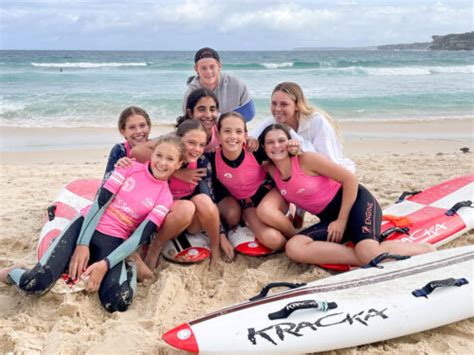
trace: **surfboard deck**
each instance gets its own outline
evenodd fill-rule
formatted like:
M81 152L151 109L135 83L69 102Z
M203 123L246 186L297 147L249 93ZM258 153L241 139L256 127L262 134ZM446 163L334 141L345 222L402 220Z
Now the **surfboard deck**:
M97 179L79 179L66 184L60 191L57 197L48 208L46 217L46 221L40 233L37 250L37 258L39 261L50 245L61 233L69 224L74 217L79 213L81 209L91 204L101 184L101 180ZM63 274L61 278L57 280L53 287L51 288L51 292L60 294L80 292L86 288L86 281L81 279L77 280L72 280L67 274Z
M401 201L392 205L383 211L384 216L393 216L392 221L382 221L382 234L397 227L406 228L404 232L396 231L388 236L385 240L399 240L412 243L430 243L437 248L459 237L474 228L474 210L469 207L462 207L451 215L446 215L447 211L454 207L458 202L474 201L474 173L445 181L405 198ZM337 271L346 271L352 268L348 265L324 264L321 267Z
M222 309L181 325L165 333L162 338L170 345L181 350L206 353L306 353L332 350L372 343L422 331L465 319L474 316L473 292L474 272L474 245L444 250L416 256L406 260L384 263L382 269L375 268L359 269L315 281L300 287ZM425 297L413 294L425 290L428 284L435 289ZM436 288L451 279L460 284Z
M80 211L83 208L91 204L101 184L101 180L97 179L79 179L66 184L60 191L58 195L48 209L45 223L40 233L37 251L37 256L39 260L51 243Z

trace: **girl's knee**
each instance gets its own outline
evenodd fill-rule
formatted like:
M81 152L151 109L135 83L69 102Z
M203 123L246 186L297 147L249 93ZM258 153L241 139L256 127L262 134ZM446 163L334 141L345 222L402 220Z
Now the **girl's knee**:
M242 214L240 208L231 208L220 212L223 221L229 226L232 227L236 226L240 223L242 216Z
M279 232L275 230L270 230L265 232L265 237L263 238L258 238L265 246L274 251L282 250L285 246L286 242L286 238Z
M218 214L218 210L217 206L210 198L210 197L204 194L200 194L193 197L192 200L195 206L197 212L201 213L210 214Z
M123 312L127 311L132 302L134 293L133 289L126 282L121 285L117 287L112 287L105 291L99 292L99 298L102 305L107 311L111 313L116 312Z
M305 248L305 243L302 241L297 237L292 237L292 238L288 240L285 246L285 252L290 259L294 261L299 262L302 260L302 252L304 252Z
M194 203L190 201L186 200L177 200L179 201L175 201L171 210L172 214L171 213L166 217L171 216L169 217L174 216L175 221L177 221L180 223L190 223L192 220L196 211L196 208Z
M43 267L37 264L33 269L27 272L21 277L18 287L24 292L30 295L41 295L48 291L56 280L54 280L52 274L47 270Z

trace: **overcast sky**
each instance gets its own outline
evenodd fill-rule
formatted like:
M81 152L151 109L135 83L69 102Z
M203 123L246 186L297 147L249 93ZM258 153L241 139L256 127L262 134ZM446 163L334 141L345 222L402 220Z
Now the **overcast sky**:
M290 49L298 47L349 47L399 43L429 42L433 34L459 33L473 31L473 0L441 1L415 0L381 1L337 0L285 0L157 0L153 1L83 0L62 0L14 1L0 0L1 8L0 17L1 49L24 49L163 50L193 50L206 45L222 50L265 50Z

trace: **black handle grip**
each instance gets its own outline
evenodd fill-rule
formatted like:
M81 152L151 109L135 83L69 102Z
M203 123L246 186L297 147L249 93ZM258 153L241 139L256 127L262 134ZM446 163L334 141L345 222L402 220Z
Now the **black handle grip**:
M406 197L415 195L421 192L422 191L414 191L412 192L404 191L399 198L395 203L399 203L405 200Z
M367 264L363 266L360 267L363 268L368 268L373 267L382 268L384 267L377 265L386 259L403 260L410 258L410 256L405 256L387 253L382 253L373 259Z
M271 320L287 318L290 315L296 310L313 308L318 309L323 312L333 309L337 308L337 304L334 302L330 302L310 300L305 300L301 301L293 302L288 304L282 309L278 311L268 314L268 318Z
M380 237L379 241L382 242L386 240L389 236L397 232L400 233L404 234L409 235L409 228L407 227L392 227L383 232Z
M292 289L304 286L307 284L305 283L299 283L279 282L273 282L275 283L270 283L263 287L259 294L249 299L249 301L253 301L266 297L271 288L278 287L286 287Z
M432 293L436 288L445 287L457 286L458 287L468 284L469 282L467 279L463 278L456 279L452 278L440 280L435 280L428 283L423 288L414 290L412 293L415 297L423 297L428 298L428 295Z
M57 207L56 205L52 205L47 208L47 210L48 220L51 221L55 218L55 211Z
M472 201L468 200L464 201L461 201L456 203L455 205L445 212L445 215L450 216L454 215L457 211L463 207L473 207L472 205Z

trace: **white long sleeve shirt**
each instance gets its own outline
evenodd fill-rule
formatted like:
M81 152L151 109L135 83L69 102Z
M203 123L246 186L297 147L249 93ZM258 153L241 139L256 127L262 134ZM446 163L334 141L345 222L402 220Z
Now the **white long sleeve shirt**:
M334 162L352 172L355 172L355 163L350 159L343 156L342 147L334 129L324 116L318 113L307 118L301 119L299 122L297 133L292 128L290 132L292 138L300 141L302 151L315 151L326 156ZM274 118L271 116L266 118L254 129L250 133L250 137L258 138L265 128L270 125L276 123Z

